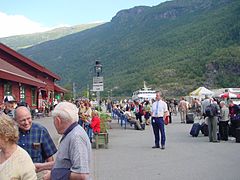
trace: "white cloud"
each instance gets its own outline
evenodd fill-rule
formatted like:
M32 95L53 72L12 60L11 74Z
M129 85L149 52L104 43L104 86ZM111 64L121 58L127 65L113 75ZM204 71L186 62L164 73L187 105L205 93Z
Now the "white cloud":
M33 21L29 19L24 16L20 15L8 15L2 12L0 12L0 26L1 24L0 33L0 37L6 37L16 35L24 34L28 34L37 32L41 32L46 31L52 29L52 28L42 26L41 24Z

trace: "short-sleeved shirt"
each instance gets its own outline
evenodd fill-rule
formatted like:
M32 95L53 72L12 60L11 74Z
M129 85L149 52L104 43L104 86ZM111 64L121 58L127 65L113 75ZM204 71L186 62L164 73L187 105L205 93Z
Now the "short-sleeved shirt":
M229 119L229 109L225 106L223 107L222 108L220 112L221 114L220 113L221 116L220 121L228 121Z
M91 144L88 136L85 131L81 126L77 125L61 140L58 151L56 155L55 163L53 167L53 171L59 169L64 170L70 170L71 172L78 173L90 173L91 148Z
M56 147L46 128L41 125L36 123L32 123L32 126L30 130L25 132L19 130L19 138L18 145L20 146L27 151L31 158L34 163L41 163L45 162L45 160L55 154L57 151Z
M152 111L152 117L163 117L165 112L169 111L168 110L168 108L166 102L165 102L161 100L157 101L156 101L153 103L151 113Z

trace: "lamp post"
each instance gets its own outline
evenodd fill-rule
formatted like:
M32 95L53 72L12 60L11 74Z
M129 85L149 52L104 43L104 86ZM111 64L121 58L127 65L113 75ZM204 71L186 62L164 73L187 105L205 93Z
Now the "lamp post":
M99 60L96 60L95 65L95 72L97 77L100 77L100 75L102 72L102 66Z
M112 97L113 93L112 95L113 90L111 88L110 93L111 93L110 96L111 101L112 101Z
M97 96L97 102L99 106L100 104L100 91L103 91L103 83L102 70L102 66L99 60L96 60L95 62L94 69L95 75L94 73L93 82L93 91L95 91Z

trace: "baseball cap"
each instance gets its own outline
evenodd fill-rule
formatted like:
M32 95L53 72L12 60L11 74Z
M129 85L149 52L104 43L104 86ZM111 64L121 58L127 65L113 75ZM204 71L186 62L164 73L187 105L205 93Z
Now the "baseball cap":
M4 97L4 103L9 102L16 102L15 98L13 96L9 95L5 96Z

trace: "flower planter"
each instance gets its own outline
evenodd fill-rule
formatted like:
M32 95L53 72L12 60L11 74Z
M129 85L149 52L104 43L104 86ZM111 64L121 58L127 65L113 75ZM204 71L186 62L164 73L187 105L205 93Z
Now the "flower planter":
M100 148L98 147L102 145L106 150L108 147L108 134L106 131L105 133L101 133L97 134L94 135L95 145L96 149L98 149Z

